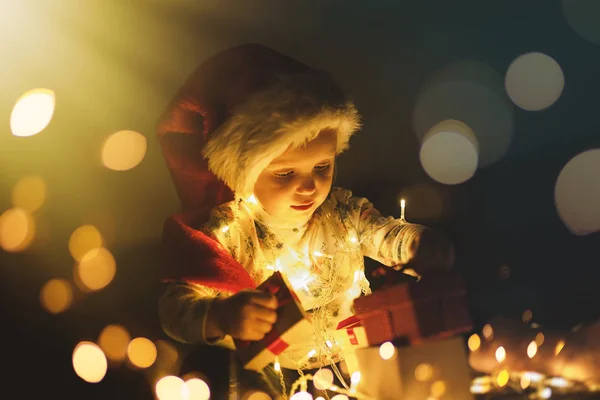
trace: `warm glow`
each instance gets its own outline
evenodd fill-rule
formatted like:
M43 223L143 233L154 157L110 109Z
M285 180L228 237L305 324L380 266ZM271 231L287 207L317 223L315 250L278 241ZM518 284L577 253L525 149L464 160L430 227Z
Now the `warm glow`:
M147 145L147 140L143 135L137 132L128 130L124 130L112 134L104 143L102 151L102 161L103 165L110 169L118 171L123 171L131 169L137 166L143 159L146 153Z
M415 369L415 379L418 381L425 382L431 380L433 377L433 369L431 365L430 364L422 363L424 364L419 364Z
M337 394L330 399L333 400L349 400L348 396L347 396L344 394Z
M525 323L529 323L527 322L531 321L533 315L531 310L530 309L527 309L523 312L522 317L522 321Z
M551 386L552 386L560 388L566 388L570 386L571 386L571 382L570 382L564 378L560 377L554 377L550 379L546 382Z
M247 400L272 400L272 398L267 394L263 392L252 392L247 398Z
M0 215L0 247L6 251L11 252L17 252L25 250L31 243L35 235L35 222L31 214L24 210L19 208L11 208Z
M480 348L481 342L479 335L475 334L474 334L470 336L468 340L468 346L471 352L472 351L476 351Z
M180 378L176 376L169 375L162 378L156 383L155 389L158 400L187 400L189 394L187 386L184 381Z
M317 351L313 349L308 352L308 357L314 357L317 353Z
M91 342L80 342L75 348L73 352L72 361L75 372L83 380L90 383L96 383L101 381L104 377L107 371L107 360L101 349L95 344Z
M584 236L600 230L600 193L600 180L596 179L597 172L600 168L600 149L596 148L581 153L572 158L562 169L556 181L554 194L556 208L560 218L570 232L577 235Z
M540 392L540 397L544 399L546 399L550 398L552 394L552 390L549 388L543 388Z
M28 91L21 96L16 103L12 111L10 123L12 133L16 136L25 137L34 135L45 129L52 119L55 107L55 95L52 90L41 88Z
M538 347L541 347L544 342L545 338L544 334L541 332L540 332L536 335L535 340L535 341Z
M360 382L361 378L361 372L357 371L355 371L351 376L351 381L352 385L356 385Z
M313 396L309 393L305 391L299 391L301 392L297 392L289 399L292 400L313 400Z
M107 286L114 278L116 271L116 262L110 251L104 248L99 248L89 251L81 260L77 266L77 276L86 289L93 290L99 290Z
M435 398L439 398L443 396L445 394L446 390L446 386L444 382L440 380L438 380L433 383L431 387L431 395Z
M500 363L501 363L505 360L506 356L506 352L503 346L499 346L496 351L495 354L496 360Z
M226 225L222 227L221 230L224 234L225 233L230 230L229 226Z
M390 359L394 356L395 352L395 348L393 344L390 342L385 342L380 346L379 353L382 359L386 360Z
M491 389L491 385L487 384L472 384L470 388L470 392L474 394L483 394L488 393Z
M529 358L533 358L536 354L538 349L537 343L535 341L531 341L527 348L527 354Z
M281 370L280 362L276 361L274 363L274 370L278 372Z
M90 250L96 249L102 247L103 243L102 236L96 227L92 225L84 225L77 228L71 235L69 241L69 250L72 256L76 261L80 261Z
M210 396L210 390L207 384L203 380L196 378L192 378L185 382L187 388L188 396L188 400L209 400Z
M333 383L334 378L333 373L330 369L324 368L319 369L314 375L313 380L314 386L319 390L324 390L329 388Z
M139 337L132 340L129 344L127 350L127 354L130 362L135 366L139 368L147 368L151 366L155 361L157 357L157 351L156 347L152 341L146 338Z
M527 374L523 374L520 380L520 385L523 390L527 389L530 385L531 381L528 375Z
M73 297L73 291L70 283L64 279L51 279L42 286L40 293L40 300L43 307L49 312L55 314L65 311L71 304Z
M521 108L528 111L537 111L545 109L555 103L562 93L564 85L564 76L560 66L551 56L537 52L532 52L517 57L509 66L505 76L505 87L509 96L514 103Z
M127 354L128 345L131 339L129 333L126 328L120 325L108 325L100 333L98 341L99 346L102 348L108 359L115 361L123 361Z
M499 387L503 387L508 383L509 379L509 374L507 370L501 370L497 377L497 383Z
M542 374L535 372L528 371L523 374L523 376L525 376L532 382L536 383L541 381L544 377Z
M555 347L555 351L554 352L555 356L559 356L557 355L561 352L565 345L565 341L563 340L559 340L556 345Z
M493 339L493 329L491 325L490 324L486 324L483 328L482 332L485 339L489 341Z
M18 181L12 191L12 200L13 206L20 208L28 212L32 213L39 209L46 199L46 185L43 179L38 176L26 176Z

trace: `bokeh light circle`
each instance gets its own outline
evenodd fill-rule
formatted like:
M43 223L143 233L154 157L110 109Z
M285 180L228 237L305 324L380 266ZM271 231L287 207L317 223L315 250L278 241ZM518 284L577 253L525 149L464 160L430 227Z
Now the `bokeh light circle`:
M188 400L189 393L185 383L180 377L169 375L162 378L157 382L155 387L156 395L159 400Z
M20 208L15 207L4 212L0 217L0 247L4 250L10 252L17 252L25 250L30 245L34 238L36 230L35 221L32 215L28 212Z
M74 231L71 235L69 241L69 250L72 256L76 261L80 261L91 250L100 248L103 244L102 236L96 227L92 225L83 225L74 230Z
M185 381L185 385L187 386L188 398L190 400L209 400L211 392L208 384L201 379L197 378L193 378Z
M89 251L76 266L78 280L84 285L86 289L93 291L99 290L107 286L113 279L116 273L116 262L113 256L109 250L105 248L98 248Z
M71 284L66 279L51 279L43 285L40 291L40 300L44 309L53 314L56 314L67 310L71 304L73 299L73 292Z
M107 360L103 352L100 347L93 343L84 341L79 343L74 349L72 359L73 367L77 375L86 382L93 383L99 383L104 377L107 370Z
M115 361L122 361L126 358L128 346L131 339L130 335L126 328L121 325L116 324L112 324L106 326L100 333L98 341L99 346L102 348L108 359Z
M12 111L10 122L11 130L14 136L26 137L34 135L45 129L50 122L54 113L55 105L55 95L52 90L43 88L37 88L24 93L17 101Z
M157 356L157 350L155 344L150 340L146 338L142 337L137 337L130 342L127 351L128 358L131 364L139 368L147 368L151 366L156 360Z
M331 387L333 383L334 378L333 373L330 369L326 368L322 368L314 374L313 380L314 386L319 390L325 390Z
M560 218L568 229L574 234L583 236L600 230L600 180L597 176L600 169L600 149L593 149L581 153L570 160L562 169L555 184L555 205Z
M545 54L537 52L532 52L517 57L509 66L505 76L505 87L508 94L512 101L519 107L528 111L537 111L545 109L549 107L557 101L563 90L565 82L564 75L560 66L553 58Z
M143 159L146 153L147 145L147 140L143 135L137 132L128 130L124 130L115 133L108 137L104 143L102 151L102 161L103 165L110 169L117 171L123 171L131 169L137 166Z
M431 131L426 135L420 150L420 161L424 170L431 178L440 183L451 185L459 184L468 180L475 174L478 164L478 148L470 129L457 121L445 121L433 127Z
M20 208L28 212L33 213L42 206L46 198L46 185L44 181L41 177L32 175L21 178L14 187L12 191L12 200L13 206Z

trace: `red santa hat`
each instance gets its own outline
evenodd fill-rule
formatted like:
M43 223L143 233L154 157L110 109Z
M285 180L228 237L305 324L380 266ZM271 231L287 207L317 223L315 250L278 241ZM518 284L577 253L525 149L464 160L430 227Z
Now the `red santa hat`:
M261 45L245 44L219 53L206 61L193 73L173 100L158 126L158 133L163 151L184 210L206 209L231 199L233 193L246 197L252 194L255 182L262 170L275 158L291 147L297 147L316 137L320 131L330 128L338 131L337 152L342 152L348 147L349 137L359 128L359 117L356 109L329 75Z

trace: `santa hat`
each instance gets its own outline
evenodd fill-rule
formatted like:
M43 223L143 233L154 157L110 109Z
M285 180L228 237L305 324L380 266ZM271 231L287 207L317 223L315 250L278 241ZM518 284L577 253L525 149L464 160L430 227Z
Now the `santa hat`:
M219 204L232 198L232 192L245 197L251 195L257 178L265 167L288 148L299 146L316 137L321 130L330 128L338 131L337 153L342 152L348 147L349 137L359 128L359 117L355 107L346 97L330 76L261 45L246 44L221 52L203 63L190 77L176 96L158 126L160 141L184 210Z

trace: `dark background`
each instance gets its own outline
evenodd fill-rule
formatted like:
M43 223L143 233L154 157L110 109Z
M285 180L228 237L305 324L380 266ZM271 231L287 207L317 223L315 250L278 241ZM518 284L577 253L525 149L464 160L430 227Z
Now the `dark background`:
M534 321L552 329L567 329L599 318L600 261L598 232L584 236L573 235L560 220L554 202L554 183L563 166L579 152L600 147L600 122L598 115L600 84L600 46L579 36L566 20L559 0L515 1L240 1L64 1L49 2L28 0L0 6L0 81L0 208L9 209L11 188L23 175L38 174L46 180L49 198L35 217L44 230L28 250L19 254L0 251L0 291L2 329L2 381L28 399L40 394L78 396L85 398L148 398L151 390L139 373L124 366L110 370L100 385L86 384L74 375L71 364L72 349L79 340L96 340L101 329L111 322L125 325L133 337L164 338L156 319L156 302L161 290L157 275L160 233L165 217L178 209L178 201L155 137L154 126L172 96L197 65L215 52L240 43L259 42L331 73L351 95L363 116L364 127L338 162L338 183L371 200L384 213L399 216L398 198L414 185L426 185L441 196L441 211L430 215L425 206L407 202L407 219L444 229L457 242L457 266L467 282L471 312L477 327L499 314L520 320L523 309L531 308ZM425 174L418 159L419 143L411 118L419 92L432 74L452 62L467 59L484 63L502 76L516 56L533 51L549 54L559 63L565 76L565 87L557 103L542 111L529 112L512 105L512 142L501 159L482 168L468 182L453 186L439 185ZM97 223L117 261L117 277L108 287L94 294L78 294L71 309L53 316L41 309L39 289L51 277L72 277L73 262L67 247L70 232L83 223ZM23 92L35 87L49 87L57 93L55 117L45 131L28 139L11 136L8 122L14 102ZM143 162L131 171L117 172L104 169L97 160L103 138L119 129L133 129L147 136L149 149Z

